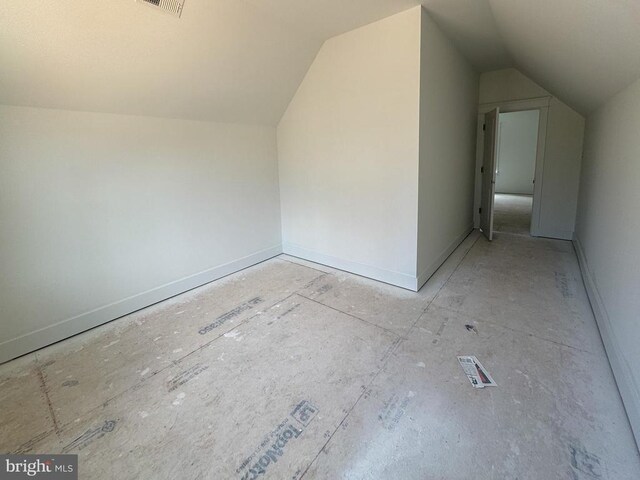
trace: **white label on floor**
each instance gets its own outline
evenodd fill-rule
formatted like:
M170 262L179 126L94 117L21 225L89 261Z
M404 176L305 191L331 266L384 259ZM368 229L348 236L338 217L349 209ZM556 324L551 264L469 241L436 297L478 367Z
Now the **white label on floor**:
M489 386L498 386L486 370L475 356L457 356L458 360L464 371L474 388L483 388Z

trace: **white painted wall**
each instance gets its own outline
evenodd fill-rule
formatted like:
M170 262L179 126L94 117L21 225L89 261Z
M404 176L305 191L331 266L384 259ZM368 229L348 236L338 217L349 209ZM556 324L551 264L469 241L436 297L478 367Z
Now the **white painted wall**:
M421 42L420 142L419 165L418 287L425 283L446 258L473 228L474 169L476 142L476 119L478 96L478 76L470 64L444 35L424 9L422 15Z
M0 106L0 280L0 362L20 355L275 255L281 249L275 128L29 108Z
M534 178L538 136L539 110L532 110L519 112L501 113L499 119L500 125L499 152L497 164L496 193L533 195L534 187L533 180Z
M545 148L542 167L544 171L541 185L539 224L534 227L539 236L569 240L573 238L579 185L584 129L584 118L558 99L552 96L542 88L514 69L506 69L493 72L483 73L480 78L480 106L541 97L549 98L548 117L546 128ZM479 196L476 192L476 213L479 206ZM476 214L476 225L480 222Z
M420 69L420 39L421 7L412 9L331 39L324 44L278 126L278 146L284 252L408 288L415 288L417 227Z
M553 96L550 101L544 160L544 169L541 200L539 232L541 236L571 240L575 229L575 225L582 159L585 119L578 113Z
M480 104L520 100L540 97L551 96L550 93L529 79L524 75L514 68L509 68L482 73L480 77L479 98Z
M640 372L637 367L640 362L640 256L638 252L640 233L640 216L638 212L640 199L640 79L588 117L587 122L576 234L576 244L590 297L613 370L637 439L640 444Z

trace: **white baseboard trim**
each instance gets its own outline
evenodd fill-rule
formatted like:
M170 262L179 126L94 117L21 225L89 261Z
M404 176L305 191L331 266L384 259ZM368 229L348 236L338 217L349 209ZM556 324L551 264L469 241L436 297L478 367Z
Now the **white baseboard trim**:
M506 192L504 191L500 192L496 190L496 194L510 195L515 196L520 196L533 197L534 193L535 192Z
M590 271L588 261L579 238L574 237L573 242L577 255L585 286L607 355L621 396L636 440L636 444L640 446L640 389L635 381L632 373L633 371L621 352L603 300L599 292L594 278Z
M458 236L454 240L417 278L417 286L416 290L419 290L440 267L447 259L470 234L474 229L473 224L469 224L467 228Z
M368 265L355 262L309 250L301 246L290 243L283 243L283 253L306 260L324 265L348 272L410 290L416 291L417 279L413 276Z
M0 364L75 335L118 318L198 287L216 280L281 254L282 250L281 244L273 247L259 251L247 256L141 293L64 320L30 333L0 343Z
M566 230L541 229L536 229L534 228L532 232L532 236L554 239L569 240L569 241L573 240L574 232Z

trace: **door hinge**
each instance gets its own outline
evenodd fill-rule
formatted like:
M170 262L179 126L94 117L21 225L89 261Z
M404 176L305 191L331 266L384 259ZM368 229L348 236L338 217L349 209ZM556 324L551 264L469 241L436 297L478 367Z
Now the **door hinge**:
M486 131L486 124L483 124L483 131Z
M481 215L482 211L482 208L479 208L479 212Z
M484 166L482 166L481 169L481 173L484 173Z

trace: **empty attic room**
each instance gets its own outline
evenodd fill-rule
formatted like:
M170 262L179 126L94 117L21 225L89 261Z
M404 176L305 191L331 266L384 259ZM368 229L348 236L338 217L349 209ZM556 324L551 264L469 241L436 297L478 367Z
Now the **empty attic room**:
M640 474L640 92L640 3L636 0L114 0L1 1L0 10L0 479L180 479L639 480Z

